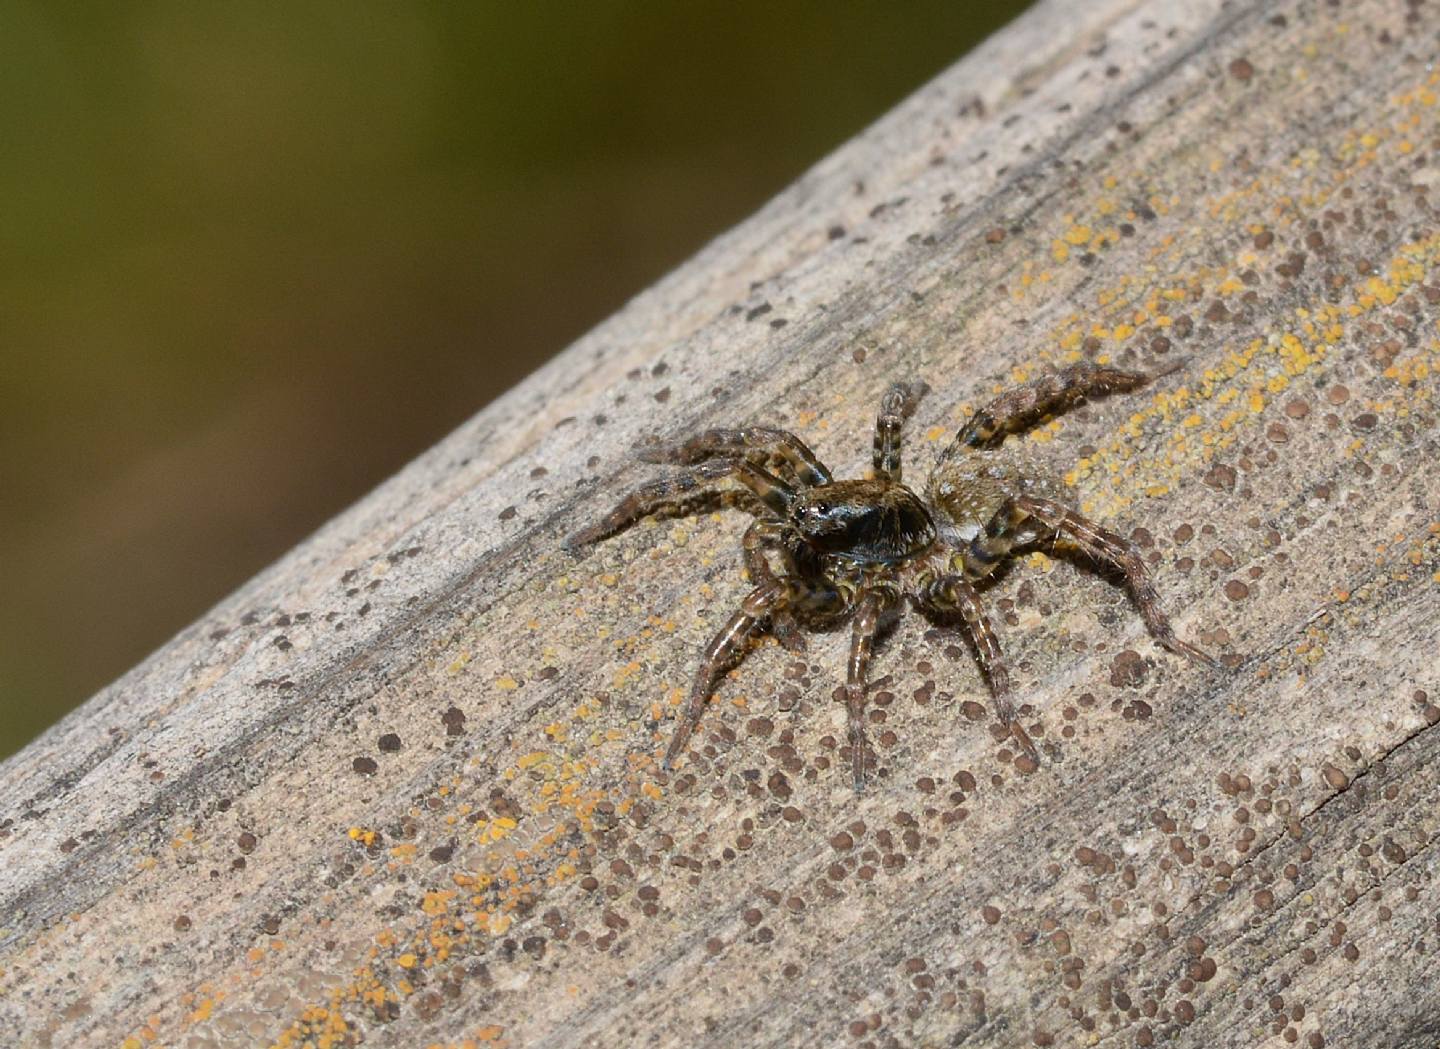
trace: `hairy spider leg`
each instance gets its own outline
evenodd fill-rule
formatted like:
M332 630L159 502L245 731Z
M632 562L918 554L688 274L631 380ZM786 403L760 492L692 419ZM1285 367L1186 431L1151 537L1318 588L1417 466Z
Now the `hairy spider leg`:
M1156 373L1131 372L1081 361L1054 372L1050 372L1000 395L976 412L959 432L945 455L952 455L964 448L979 449L998 445L1007 433L1021 430L1037 421L1041 416L1070 408L1091 395L1099 395L1132 390L1179 367L1183 359Z
M1120 570L1150 634L1166 649L1209 667L1220 668L1218 661L1200 649L1178 638L1159 604L1159 598L1140 555L1126 540L1057 501L1026 495L1010 498L997 516L1018 514L1034 518L1050 529L1063 532L1075 541L1085 553Z
M798 576L771 576L767 581L754 588L743 601L741 607L712 639L707 647L686 705L661 765L668 770L683 751L701 716L721 672L742 654L744 646L767 615L774 624L776 615L794 609L823 614L833 614L845 610L847 599L844 591L827 583L812 583Z
M630 493L608 514L596 523L571 535L565 543L572 548L596 542L618 533L665 504L673 502L678 496L699 494L710 488L714 482L732 477L747 487L774 513L783 516L796 496L793 489L763 468L745 460L717 459L702 464L688 471L641 486Z
M867 589L861 594L852 623L852 635L845 692L854 789L858 792L864 789L866 746L864 723L864 704L867 686L868 669L873 649L874 639L884 615L896 602L896 596L890 591L882 589Z
M751 581L757 585L774 584L777 578L766 555L766 550L774 550L781 556L786 577L796 575L795 561L786 538L794 533L789 525L781 520L755 520L745 532L742 541L745 566ZM804 634L794 616L794 610L788 603L771 611L772 631L780 643L789 651L804 652L806 645Z
M902 483L902 434L903 424L913 411L919 400L929 389L924 383L917 382L912 384L893 384L882 398L880 410L877 417L873 441L872 472L875 477Z
M639 455L643 461L658 463L694 464L719 457L730 458L746 458L757 455L764 460L774 459L784 466L792 479L804 487L830 483L832 479L831 473L804 441L788 431L764 427L749 427L738 429L712 429L695 436L677 446L643 449Z
M790 580L772 579L752 589L732 616L706 647L702 664L697 672L687 704L676 727L661 766L669 771L675 760L683 751L688 740L699 721L718 676L740 653L758 623L786 601L790 593Z
M900 483L902 479L902 432L910 392L903 386L895 385L890 388L883 397L876 421L873 442L872 467L875 476Z
M926 604L941 612L959 612L974 643L980 664L989 681L998 718L1019 746L1038 764L1039 758L1037 748L1018 719L1010 694L1009 674L996 635L975 587L962 575L944 575L929 586L923 596Z

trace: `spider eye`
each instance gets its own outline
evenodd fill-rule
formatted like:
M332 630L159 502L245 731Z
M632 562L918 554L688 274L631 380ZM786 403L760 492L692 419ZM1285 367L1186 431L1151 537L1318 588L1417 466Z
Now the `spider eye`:
M829 514L831 509L829 504L823 501L812 504L812 512L818 516L825 516Z

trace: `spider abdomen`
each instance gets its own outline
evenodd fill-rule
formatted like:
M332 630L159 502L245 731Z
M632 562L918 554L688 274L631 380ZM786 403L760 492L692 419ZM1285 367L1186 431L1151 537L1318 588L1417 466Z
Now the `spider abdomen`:
M790 509L790 522L805 541L818 551L862 563L892 563L912 558L936 540L936 527L928 511L917 495L903 485L886 479L837 481L803 490Z
M986 540L985 531L996 524L996 516L1011 496L1032 495L1052 499L1065 499L1065 485L1029 459L1008 449L973 451L960 458L941 459L926 488L940 539L950 548L967 552L971 575L984 575L1007 549L1036 540L1043 529L1033 521L1022 522L1014 532Z

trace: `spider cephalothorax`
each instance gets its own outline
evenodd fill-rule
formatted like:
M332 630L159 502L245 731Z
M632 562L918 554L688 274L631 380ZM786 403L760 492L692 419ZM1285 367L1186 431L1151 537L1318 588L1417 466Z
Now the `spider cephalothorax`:
M648 461L684 464L691 469L634 490L602 520L570 537L572 547L610 537L675 498L713 491L725 479L737 481L758 498L758 516L743 538L745 563L754 587L709 645L663 761L668 768L683 750L721 671L741 654L750 636L766 624L788 646L801 644L797 620L853 617L846 695L854 786L863 787L865 769L864 704L868 667L875 635L908 597L924 611L940 617L958 614L965 623L988 677L999 719L1030 757L1038 761L1037 749L1015 715L1005 663L975 587L1016 547L1062 533L1083 552L1120 570L1150 633L1166 648L1209 666L1217 665L1209 655L1175 637L1141 559L1126 540L1092 522L1064 503L1066 488L1022 456L998 447L1007 433L1091 395L1133 389L1155 377L1081 362L1005 393L975 414L941 455L921 496L901 482L901 427L920 390L895 386L884 396L876 425L871 479L837 481L802 440L783 429L758 428L710 430L672 448L646 454Z

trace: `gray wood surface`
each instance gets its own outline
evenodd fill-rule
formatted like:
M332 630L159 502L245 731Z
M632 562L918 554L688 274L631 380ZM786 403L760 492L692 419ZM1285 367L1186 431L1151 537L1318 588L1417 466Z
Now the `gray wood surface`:
M20 1046L838 1045L1434 1047L1440 1039L1440 707L1440 531L1436 391L1440 240L1435 6L1380 3L1099 2L1040 4L223 603L0 769L0 1024ZM877 653L871 729L880 771L859 797L840 758L845 631L813 634L802 657L765 642L726 681L674 775L656 764L702 645L744 594L736 512L648 522L576 559L558 541L658 470L635 461L635 443L731 422L790 426L847 477L867 464L874 407L891 381L922 379L933 387L909 426L910 476L921 476L966 413L1017 379L1086 355L1147 367L1186 360L1150 390L1093 403L1039 428L1026 446L1074 482L1076 502L1139 544L1180 631L1223 656L1224 671L1203 671L1156 649L1120 589L1053 549L1020 557L987 593L1043 765L1024 775L992 732L984 683L961 637L909 614Z

